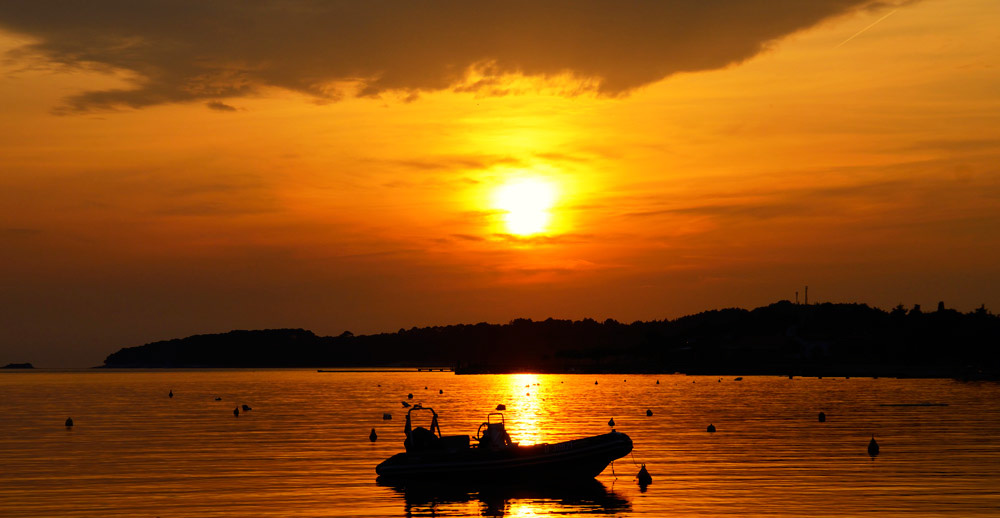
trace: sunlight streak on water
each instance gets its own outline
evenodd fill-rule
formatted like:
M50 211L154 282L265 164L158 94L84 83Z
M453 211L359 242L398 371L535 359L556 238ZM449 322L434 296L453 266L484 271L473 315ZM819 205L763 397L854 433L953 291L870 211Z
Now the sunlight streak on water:
M618 516L709 515L861 515L990 516L1000 510L1000 385L934 380L748 377L740 382L718 377L591 375L456 376L449 373L318 373L314 371L112 371L0 373L0 508L4 517L75 516L492 516L523 516L612 514ZM643 493L632 480L638 469L631 456L619 460L591 485L569 494L520 488L424 494L375 484L374 465L402 449L404 411L401 400L434 407L444 434L472 433L499 402L506 404L505 419L512 439L521 443L554 442L609 432L608 418L635 441L634 461L647 464L655 482ZM882 453L872 461L865 449L871 433L877 434ZM949 406L911 407L883 404L939 402ZM244 403L253 408L234 418L232 409ZM62 422L71 415L77 425L67 431ZM372 427L380 436L374 444L367 439ZM820 410L827 414L827 423L816 422ZM714 435L704 432L710 422L718 428Z

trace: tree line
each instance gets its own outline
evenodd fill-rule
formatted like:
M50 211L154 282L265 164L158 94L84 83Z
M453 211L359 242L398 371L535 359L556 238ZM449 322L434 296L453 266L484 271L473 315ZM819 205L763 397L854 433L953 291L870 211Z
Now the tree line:
M736 308L712 310L671 320L638 321L626 324L613 320L516 319L504 324L481 323L401 329L396 332L364 335L319 336L305 329L236 330L225 333L199 335L124 348L106 357L104 367L248 367L268 367L449 366L460 372L673 372L727 374L938 376L994 379L1000 371L1000 319L983 306L967 314L939 305L935 311L899 306L888 311L858 303L829 303L805 305L782 301L752 310Z

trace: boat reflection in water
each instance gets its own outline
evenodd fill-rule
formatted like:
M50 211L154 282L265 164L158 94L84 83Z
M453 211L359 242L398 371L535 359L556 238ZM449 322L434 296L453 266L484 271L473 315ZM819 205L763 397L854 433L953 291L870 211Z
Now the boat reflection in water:
M375 482L380 486L389 488L403 496L405 504L405 516L465 516L473 513L483 516L537 516L573 514L613 515L633 510L630 502L609 489L596 479L578 480L562 483L483 483L479 484L428 482L407 482L379 477Z

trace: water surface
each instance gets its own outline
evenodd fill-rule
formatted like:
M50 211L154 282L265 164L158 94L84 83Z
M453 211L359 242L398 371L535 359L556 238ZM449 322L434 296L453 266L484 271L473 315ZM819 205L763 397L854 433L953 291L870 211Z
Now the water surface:
M501 375L461 376L437 372L360 372L318 373L314 370L134 371L8 372L0 374L0 508L4 517L87 516L232 517L241 516L527 516L816 515L994 516L1000 514L1000 385L937 380L747 377L742 381L715 377L614 375ZM523 444L559 441L607 432L609 418L636 443L633 455L617 461L592 483L572 489L522 487L409 489L376 485L374 465L402 449L403 400L436 408L444 434L474 433L489 411L504 402L508 432ZM634 482L639 463L646 464L655 481L643 493ZM879 457L870 459L865 448L873 432L882 447ZM253 409L234 418L233 408L244 403ZM884 406L927 402L948 406ZM373 426L380 437L374 444L367 438ZM69 430L62 423L71 415L76 425ZM828 415L825 424L816 419L820 410ZM718 432L704 431L711 422Z

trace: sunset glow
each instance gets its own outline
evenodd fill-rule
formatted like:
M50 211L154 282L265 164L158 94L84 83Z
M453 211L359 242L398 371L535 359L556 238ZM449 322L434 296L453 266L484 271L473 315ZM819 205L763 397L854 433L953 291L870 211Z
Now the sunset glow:
M1000 126L998 12L994 0L739 2L588 2L568 8L543 3L433 4L402 2L193 3L158 10L95 0L84 3L11 2L0 6L0 95L6 101L0 131L0 362L32 359L81 366L97 365L110 350L156 340L235 329L302 327L323 335L392 332L401 327L550 318L640 320L671 318L719 307L754 307L793 297L808 283L812 301L861 301L887 309L900 303L1000 310Z

